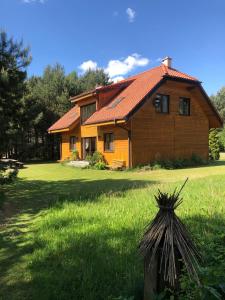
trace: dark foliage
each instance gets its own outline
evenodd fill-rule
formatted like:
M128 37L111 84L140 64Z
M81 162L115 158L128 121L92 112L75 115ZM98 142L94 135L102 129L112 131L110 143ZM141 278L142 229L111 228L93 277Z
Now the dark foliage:
M220 146L218 133L217 129L210 129L209 138L209 159L212 160L219 160L220 156Z
M31 60L29 53L29 48L25 48L22 41L20 42L15 41L11 38L8 38L7 34L3 31L0 31L0 125L0 158L3 153L10 151L12 140L17 138L17 132L21 126L20 121L21 108L22 106L21 100L23 96L25 88L26 68L29 64ZM17 150L15 147L15 151Z

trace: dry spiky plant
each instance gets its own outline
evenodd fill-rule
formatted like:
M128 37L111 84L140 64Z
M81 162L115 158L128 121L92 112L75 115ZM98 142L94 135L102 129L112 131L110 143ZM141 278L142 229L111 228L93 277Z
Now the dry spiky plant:
M172 194L165 193L158 190L158 193L155 197L159 210L155 218L149 225L139 246L140 252L149 262L148 268L150 269L155 259L159 259L159 269L158 271L161 275L164 282L168 282L171 287L175 287L179 276L178 265L178 260L181 259L191 277L196 280L198 284L200 284L197 272L201 257L190 237L190 235L187 229L181 221L176 215L174 211L182 202L182 198L180 198L180 194L188 179L188 177L178 192L176 188Z

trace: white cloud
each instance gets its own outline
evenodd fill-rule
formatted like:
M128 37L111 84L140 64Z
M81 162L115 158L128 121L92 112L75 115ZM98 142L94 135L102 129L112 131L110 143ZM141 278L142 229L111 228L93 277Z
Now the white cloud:
M134 22L135 16L136 18L136 14L135 10L134 10L131 8L127 8L126 11L128 18L128 19L130 23Z
M97 62L91 61L93 60L87 60L89 61L84 61L79 67L80 70L84 73L89 70L96 70L97 68Z
M110 60L108 63L107 67L105 68L105 72L108 73L109 77L112 78L119 76L126 75L136 67L139 67L148 65L150 61L148 58L143 57L140 55L136 53L135 53L131 55L130 55L126 58L122 60Z
M113 78L111 78L111 82L112 80L115 84L116 83L124 79L124 77L122 76L117 76Z
M123 80L125 75L129 74L132 71L137 67L142 67L146 66L150 63L149 59L140 55L136 53L134 53L122 59L112 60L109 61L106 67L102 67L98 66L97 62L90 60L84 61L79 67L80 71L81 70L82 74L89 70L96 70L100 68L104 69L104 70L108 75L111 81L116 82Z
M45 0L22 0L22 2L27 4L34 3L34 2L43 4L47 1Z

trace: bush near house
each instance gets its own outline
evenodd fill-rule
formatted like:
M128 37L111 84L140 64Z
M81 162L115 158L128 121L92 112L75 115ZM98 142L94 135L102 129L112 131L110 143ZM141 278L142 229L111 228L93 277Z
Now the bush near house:
M0 185L12 183L16 178L18 173L18 169L17 168L13 169L9 168L4 169L0 170Z
M220 146L219 141L218 130L216 129L210 129L209 136L209 159L212 160L218 160L220 157Z
M224 128L218 131L219 144L220 150L222 152L224 152L225 150L225 128Z
M78 150L73 150L71 156L71 160L78 160L79 158L79 154Z
M96 151L92 154L94 155L88 155L87 154L86 159L89 163L91 168L92 167L100 170L106 169L106 164L103 156L101 152Z
M159 160L144 166L140 166L137 168L132 169L135 170L140 169L141 171L145 171L163 169L171 170L176 169L181 169L191 167L196 167L200 166L207 165L208 162L197 155L193 153L190 159L183 158L172 160Z

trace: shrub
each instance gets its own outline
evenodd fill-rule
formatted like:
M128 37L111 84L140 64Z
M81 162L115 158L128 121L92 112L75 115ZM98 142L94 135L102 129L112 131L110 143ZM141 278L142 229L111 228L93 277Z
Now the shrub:
M156 161L150 164L151 170L164 169L178 169L190 167L198 166L207 164L207 162L203 159L195 154L192 154L191 159L181 158L173 160L164 160ZM143 168L146 169L146 166L142 168L143 171Z
M0 170L0 185L7 184L13 182L16 178L18 173L18 169L12 169L8 168L4 170Z
M90 166L94 166L95 164L100 162L104 162L104 158L102 154L99 152L95 151L91 157L91 155L87 155L86 158L86 159L90 164Z
M94 152L92 156L87 154L86 159L89 163L89 166L95 169L102 170L106 169L106 163L105 163L103 155L99 152L95 151L97 152Z
M218 160L220 157L220 147L219 142L218 131L215 129L210 129L209 136L209 159L212 160Z
M95 162L94 168L100 170L102 170L106 169L106 164L104 163L106 162L100 161L96 163Z
M225 151L225 128L221 129L223 130L218 130L218 135L219 143L220 151Z
M79 158L79 154L78 150L73 150L71 156L71 160L78 160Z
M89 162L90 166L91 165L92 157L91 155L86 155L86 156L85 160Z

